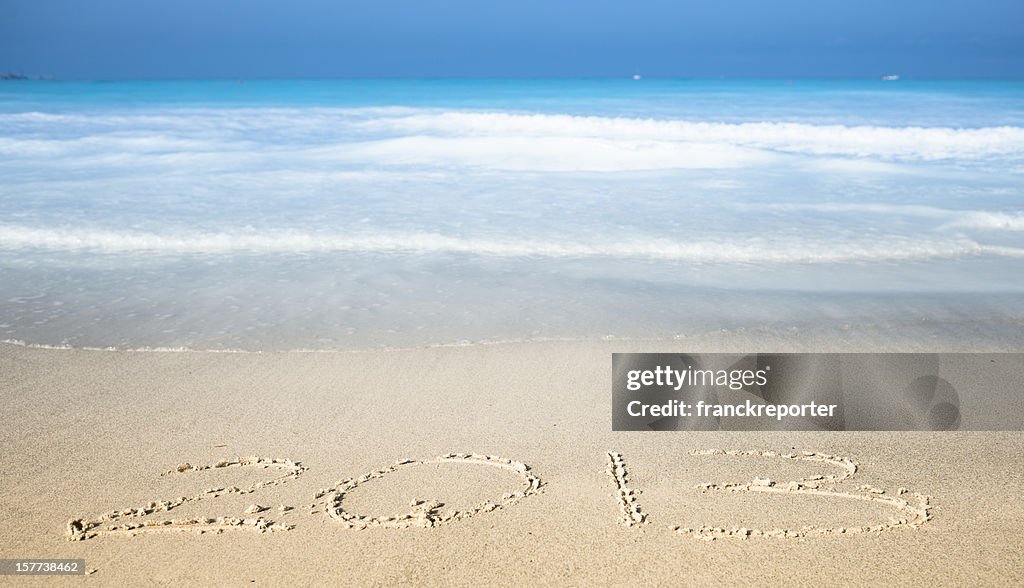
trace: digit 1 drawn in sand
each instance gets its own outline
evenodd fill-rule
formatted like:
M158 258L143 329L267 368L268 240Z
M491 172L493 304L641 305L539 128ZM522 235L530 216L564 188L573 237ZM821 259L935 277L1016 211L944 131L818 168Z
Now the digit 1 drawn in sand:
M638 491L627 487L629 475L621 454L614 452L608 452L609 466L606 472L612 479L615 486L621 515L620 523L629 527L646 524L646 515L641 512L637 499Z
M890 518L887 522L873 526L841 527L804 526L798 529L766 529L703 527L693 529L674 526L668 528L682 535L710 541L722 538L746 539L753 537L794 538L850 534L878 533L902 527L918 528L931 519L929 497L900 487L893 496L883 490L869 485L861 485L853 492L844 492L832 488L835 484L851 478L858 472L858 465L849 458L814 452L782 453L766 450L729 450L713 449L690 451L692 456L758 456L828 464L840 468L840 473L815 475L780 484L767 479L755 478L749 483L706 483L695 487L702 492L719 491L777 494L796 494L879 503L894 508L899 514ZM628 472L621 454L609 452L609 473L617 489L622 518L620 523L628 527L646 523L646 515L640 513L637 497L640 491L626 487Z
M340 481L333 488L320 490L316 496L317 500L326 497L326 510L331 517L341 522L344 528L365 529L369 527L400 528L417 527L434 527L465 519L481 512L489 512L511 505L528 496L538 493L543 485L540 479L531 473L530 467L523 463L499 457L474 454L461 454L451 453L436 458L422 461L407 459L400 460L387 467L361 476ZM441 502L428 500L415 500L411 503L409 512L393 516L381 517L360 516L345 511L342 505L346 493L368 481L381 478L400 469L440 463L465 463L493 467L513 472L522 478L523 486L520 490L506 494L497 502L488 500L462 511L440 512Z
M298 462L289 459L257 457L222 460L213 465L194 466L186 462L161 475L174 475L220 468L242 467L279 468L285 470L280 476L255 482L246 488L230 487L213 487L201 493L168 501L151 501L142 507L111 511L94 518L79 518L70 520L67 524L66 533L69 541L80 541L106 534L125 534L133 536L140 532L189 530L201 533L208 531L222 532L226 529L248 529L260 532L290 530L295 526L273 522L262 517L251 518L221 517L211 518L207 517L166 520L137 521L157 512L168 512L185 504L230 494L247 495L264 488L285 483L300 476L307 468ZM251 508L250 512L259 512L260 507Z

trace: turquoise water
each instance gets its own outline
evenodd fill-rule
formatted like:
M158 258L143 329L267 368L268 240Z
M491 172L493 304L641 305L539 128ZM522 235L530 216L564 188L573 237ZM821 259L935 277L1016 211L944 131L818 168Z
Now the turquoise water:
M455 79L447 80L241 80L109 82L49 82L0 84L0 113L30 112L137 111L152 108L242 108L246 107L349 108L393 106L452 109L478 109L604 116L648 117L719 122L797 121L857 124L981 127L1024 124L1024 81L902 81L895 83L872 80L737 80L666 79L622 80L475 80Z
M1017 337L1024 313L1024 82L750 80L378 80L103 82L3 82L0 89L0 339L89 346L228 348L347 348L547 337L684 336L718 330L861 329L927 323L947 332L965 328L995 337Z

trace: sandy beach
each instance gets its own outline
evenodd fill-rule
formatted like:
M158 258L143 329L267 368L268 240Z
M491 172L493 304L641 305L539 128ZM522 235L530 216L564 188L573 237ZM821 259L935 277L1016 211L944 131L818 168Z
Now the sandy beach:
M10 586L513 586L1024 587L1024 35L1024 2L582 2L95 2L1 1L0 27L0 588Z
M623 341L520 343L332 353L129 352L31 348L0 344L0 392L5 407L1 441L3 551L5 558L85 558L87 577L18 578L22 583L122 585L377 584L477 585L481 583L702 585L712 583L927 585L1012 585L1024 581L1024 509L1019 500L1024 481L1024 434L1006 433L611 432L609 376L611 352L750 349L734 339L712 337L689 342ZM781 338L760 343L778 351L822 350L821 341ZM757 492L765 479L778 489L798 479L819 492ZM836 345L844 351L880 350L876 343ZM714 530L743 529L725 537ZM740 492L719 488L739 483Z

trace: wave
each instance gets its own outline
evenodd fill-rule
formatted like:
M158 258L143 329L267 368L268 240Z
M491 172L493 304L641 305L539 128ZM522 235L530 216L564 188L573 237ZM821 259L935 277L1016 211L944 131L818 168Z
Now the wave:
M874 262L920 260L985 255L1024 258L1024 249L983 245L967 239L939 240L916 240L896 237L859 242L839 242L823 247L821 243L796 240L676 241L665 239L627 239L596 243L547 240L496 240L447 236L432 233L362 234L350 235L285 231L256 232L184 233L168 234L98 230L66 230L8 226L0 228L0 249L11 250L39 249L53 251L123 254L191 254L358 253L457 254L503 257L546 258L632 258L700 263L803 263Z
M362 127L374 130L402 133L436 133L464 136L524 136L528 137L563 136L637 140L641 139L720 144L816 155L881 156L928 160L954 158L972 158L1024 154L1024 128L1011 126L975 128L818 125L784 122L724 123L541 114L446 112L377 118L359 123Z
M346 145L358 150L365 140L372 149L375 140L436 139L468 141L468 149L477 149L475 142L486 140L485 149L496 149L506 142L505 152L519 151L539 140L568 141L563 155L573 152L571 141L607 144L621 143L627 149L654 143L690 146L691 150L706 147L772 151L781 153L866 158L921 160L1004 158L1024 158L1024 127L1004 126L973 128L939 127L898 127L769 121L734 123L665 119L387 107L372 109L319 108L261 108L169 109L135 112L76 114L22 113L0 114L0 136L6 136L3 152L13 154L25 149L38 154L74 147L92 149L209 151L225 149L225 142L244 149L272 148L287 143L301 147Z
M388 138L362 137L358 140L317 140L307 144L287 146L269 141L235 140L211 136L203 140L168 136L134 136L122 133L116 136L102 135L63 139L11 138L0 137L0 156L25 166L40 165L48 167L73 165L121 172L151 166L175 170L257 168L285 164L303 167L331 164L380 167L411 166L442 169L463 166L508 171L598 172L679 169L723 169L767 164L775 161L771 153L734 145L588 137L447 136L415 135Z
M744 204L748 208L755 208L785 212L806 211L829 213L862 213L886 216L905 216L948 221L938 227L942 229L952 229L957 228L998 231L1024 231L1024 213L947 209L932 206L872 203L778 203L776 204Z
M965 215L945 225L947 227L989 230L1016 231L1024 231L1024 214L1018 214L976 211Z

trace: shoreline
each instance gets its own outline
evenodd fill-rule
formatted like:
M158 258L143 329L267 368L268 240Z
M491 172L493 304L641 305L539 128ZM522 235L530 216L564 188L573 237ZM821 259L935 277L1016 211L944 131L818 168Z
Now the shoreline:
M310 354L346 354L498 346L621 344L631 346L648 344L658 346L669 344L711 352L950 352L961 353L1024 352L1024 330L1015 337L997 336L978 332L978 327L991 327L993 322L1009 327L1024 326L1024 318L1011 317L996 321L970 321L891 324L887 322L851 328L847 325L823 325L819 327L763 327L723 329L683 335L632 336L628 335L530 337L448 341L401 346L357 346L349 347L258 349L234 348L206 348L182 346L153 346L131 347L36 343L14 338L0 339L0 346L10 346L28 349L139 353Z

